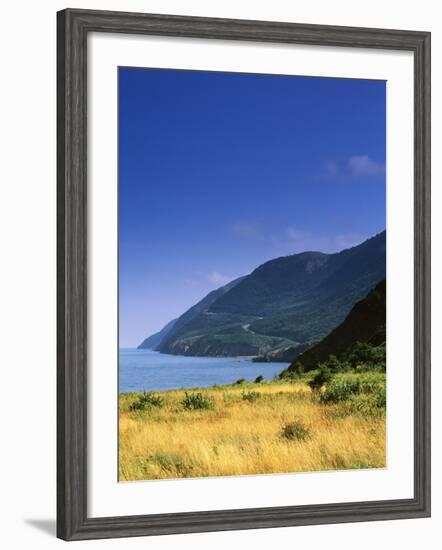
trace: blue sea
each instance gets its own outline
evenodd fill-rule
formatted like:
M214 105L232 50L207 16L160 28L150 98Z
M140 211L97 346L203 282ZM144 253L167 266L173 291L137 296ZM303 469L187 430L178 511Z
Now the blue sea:
M165 390L169 389L199 387L207 387L217 384L223 384L232 383L241 378L252 381L260 374L269 381L289 364L283 363L254 363L248 359L240 357L217 358L195 357L190 357L162 354L149 350L142 350L125 348L119 350L119 392Z

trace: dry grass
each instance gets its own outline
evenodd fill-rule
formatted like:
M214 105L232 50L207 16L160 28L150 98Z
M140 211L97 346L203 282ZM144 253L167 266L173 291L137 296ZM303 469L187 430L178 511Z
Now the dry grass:
M364 417L350 412L339 404L321 404L305 383L270 382L196 390L213 400L213 408L205 410L185 410L181 403L185 391L178 390L158 392L163 400L162 407L149 406L142 410L130 411L130 404L136 401L140 394L120 394L120 481L131 480L294 472L357 468L376 468L385 466L385 411ZM261 394L249 400L243 398L243 393L255 391ZM294 425L295 429L287 429L287 425ZM304 436L296 438L300 432Z

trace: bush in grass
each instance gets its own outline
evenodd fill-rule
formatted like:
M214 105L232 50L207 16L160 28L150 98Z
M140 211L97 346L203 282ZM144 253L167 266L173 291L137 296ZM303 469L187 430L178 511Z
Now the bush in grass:
M150 462L160 467L163 471L181 476L186 477L190 475L192 471L192 466L193 466L191 462L187 463L180 457L172 454L164 453L154 453L149 459Z
M265 378L261 375L259 375L254 381L254 383L261 383L264 379Z
M287 381L298 381L300 377L302 377L304 373L304 368L302 364L298 361L291 367L285 369L278 374L277 379Z
M161 407L164 405L164 401L162 397L159 395L152 392L146 392L143 394L143 398L144 402L151 406L157 407Z
M162 407L164 404L164 400L159 395L152 392L143 392L143 394L139 395L137 400L129 405L129 410L133 411L144 410L148 407Z
M209 410L214 408L214 403L213 399L206 395L200 392L196 393L191 393L185 392L185 396L181 403L186 410Z
M363 418L382 418L385 414L385 408L378 405L378 401L375 395L371 394L361 394L357 395L353 395L347 400L336 403L336 407L334 414L338 417L355 416Z
M384 385L379 385L374 392L376 399L377 406L380 407L385 408L386 406L386 386Z
M296 420L286 424L282 428L281 433L281 437L293 441L304 441L310 438L310 432L301 420Z
M238 379L235 383L236 385L240 385L245 383L245 379L243 378Z
M346 410L361 413L362 416L369 416L380 413L379 409L385 409L386 403L386 394L385 377L384 373L370 372L362 374L340 374L335 376L326 387L324 392L320 396L320 401L324 403L347 403Z
M301 375L296 372L292 370L284 369L283 371L274 377L274 380L281 380L285 382L299 382Z
M358 459L352 463L351 468L354 469L367 469L374 468L377 466L370 464L372 463L365 461L367 460L360 459Z
M329 383L332 378L332 374L329 368L325 364L320 364L318 369L314 376L308 383L312 391L319 392L323 386Z
M129 410L132 411L138 411L143 410L146 408L146 404L142 401L141 400L137 400L129 405Z
M361 385L359 377L336 377L328 384L323 394L321 394L320 399L323 402L336 402L343 401L350 398L353 395L358 395L361 390Z
M256 391L251 391L249 392L243 392L242 395L242 399L247 401L252 402L256 401L260 396L261 398L261 393Z

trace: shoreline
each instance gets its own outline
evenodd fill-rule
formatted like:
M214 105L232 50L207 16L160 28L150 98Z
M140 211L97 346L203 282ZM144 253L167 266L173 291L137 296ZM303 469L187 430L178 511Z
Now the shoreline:
M131 351L148 352L158 354L162 356L193 358L196 359L233 359L248 360L252 361L254 358L261 357L258 355L231 356L219 355L206 355L193 355L177 354L165 353L151 349L135 347L134 348L128 347L124 347L122 348L118 348L119 353L126 351Z
M124 396L148 393L152 393L159 394L171 392L189 392L196 391L194 392L215 391L224 391L230 389L237 390L242 388L246 389L263 387L271 385L276 385L292 383L282 379L264 379L258 383L251 380L246 380L240 383L236 382L208 385L210 386L197 386L181 387L165 389L139 390L119 392L119 396ZM300 379L298 383L303 383L306 381Z
M261 376L266 380L272 380L288 367L289 363L255 363L247 357L218 358L210 357L191 357L163 354L156 352L136 352L128 348L120 350L119 356L119 380L118 389L120 394L130 391L160 391L170 389L201 387L207 388L216 385L232 384L241 379L250 382Z

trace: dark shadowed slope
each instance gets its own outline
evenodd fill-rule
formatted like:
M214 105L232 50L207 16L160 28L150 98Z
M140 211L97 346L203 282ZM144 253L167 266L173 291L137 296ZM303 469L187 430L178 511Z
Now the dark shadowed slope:
M339 358L358 342L371 344L375 346L382 345L386 339L386 283L385 278L363 299L356 303L345 320L320 342L303 353L296 359L296 363L301 363L306 371L316 368L318 364L327 360L331 354ZM289 372L295 369L295 362L288 368Z

